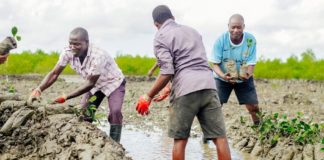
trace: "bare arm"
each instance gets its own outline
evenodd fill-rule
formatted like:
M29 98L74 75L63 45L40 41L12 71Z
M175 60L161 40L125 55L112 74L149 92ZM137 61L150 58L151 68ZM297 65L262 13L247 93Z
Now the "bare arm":
M76 90L73 92L69 94L68 94L66 98L69 99L79 96L91 90L95 85L100 76L101 75L92 75L94 76L90 76L87 80L85 84L86 85L84 85L80 87Z
M150 77L152 76L154 72L158 67L158 66L157 62L156 62L149 71L147 75Z
M220 67L219 65L221 64L215 64L214 62L213 67L214 72L218 75L218 76L226 81L229 81L231 78L229 74L230 73L225 73L227 74L223 73L223 72Z
M56 65L53 70L48 73L46 77L45 77L41 83L38 88L42 91L43 91L49 87L56 81L58 77L61 73L64 70L65 66Z
M166 86L171 79L172 75L159 75L156 80L153 86L147 94L150 98L152 98L157 94Z
M251 77L253 76L254 69L254 65L248 65L246 70L244 74L239 76L241 77L240 78L243 80L247 80Z
M249 65L246 72L248 73L249 77L251 77L253 75L255 66L253 65Z

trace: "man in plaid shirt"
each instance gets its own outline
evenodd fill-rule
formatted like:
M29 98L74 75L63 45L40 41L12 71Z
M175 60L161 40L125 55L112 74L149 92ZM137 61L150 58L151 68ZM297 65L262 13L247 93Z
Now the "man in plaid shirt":
M53 70L48 73L48 74L37 88L33 90L27 103L32 103L32 101L40 97L42 91L43 91L49 87L55 82L62 71L63 71L67 64L70 64L71 68L77 72L86 81L84 85L69 93L61 96L55 99L53 103L64 103L66 100L74 98L83 94L82 102L84 114L83 116L85 121L92 122L92 118L95 110L89 111L89 107L95 106L97 109L104 97L107 97L109 110L108 120L111 126L110 129L110 135L116 142L120 142L123 116L121 112L125 91L125 86L126 82L124 76L114 60L107 52L89 43L88 32L83 28L78 27L72 30L69 37L69 46L65 48ZM95 100L88 101L94 94Z

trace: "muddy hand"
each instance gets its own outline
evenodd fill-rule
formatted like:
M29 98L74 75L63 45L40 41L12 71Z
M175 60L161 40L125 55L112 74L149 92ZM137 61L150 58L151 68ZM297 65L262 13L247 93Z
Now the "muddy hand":
M243 73L245 74L240 75L240 79L244 81L246 81L252 76L248 73Z
M41 99L40 98L41 94L41 90L38 88L37 88L33 90L29 97L27 101L27 105L29 106L32 105L33 101Z
M159 102L163 100L168 97L171 91L171 89L169 85L167 85L167 86L163 88L162 93L161 93L156 97L152 100L155 102Z

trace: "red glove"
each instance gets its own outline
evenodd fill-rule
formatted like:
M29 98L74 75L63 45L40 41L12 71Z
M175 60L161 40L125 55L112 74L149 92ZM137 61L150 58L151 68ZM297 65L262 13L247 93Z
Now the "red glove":
M54 103L64 103L66 101L67 97L64 95L61 96L55 99Z
M160 94L155 98L152 100L155 102L159 102L163 100L168 97L171 91L170 85L168 85L164 87L161 94Z
M137 103L136 109L139 114L144 115L148 115L149 113L149 106L151 102L151 98L146 95L144 95L140 97Z

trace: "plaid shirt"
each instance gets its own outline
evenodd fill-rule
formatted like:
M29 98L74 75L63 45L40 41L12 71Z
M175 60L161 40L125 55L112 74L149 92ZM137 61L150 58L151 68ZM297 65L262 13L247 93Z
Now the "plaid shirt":
M93 94L99 90L103 92L107 97L116 89L120 86L124 79L124 75L122 73L120 69L112 57L105 51L90 44L88 50L87 55L84 60L82 66L78 57L74 57L69 47L65 47L63 52L60 56L59 60L57 64L61 66L65 66L70 63L71 68L79 74L85 79L87 79L91 76L96 75L100 75L100 76L94 87L89 91Z

